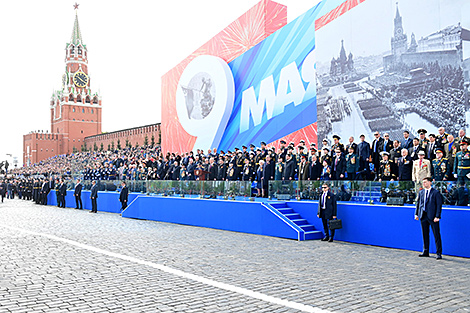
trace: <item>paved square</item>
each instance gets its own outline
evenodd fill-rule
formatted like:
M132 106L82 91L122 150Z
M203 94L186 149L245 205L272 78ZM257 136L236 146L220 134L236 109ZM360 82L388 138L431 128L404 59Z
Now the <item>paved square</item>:
M416 252L397 250L338 242L330 243L315 241L300 242L283 239L157 222L125 219L116 214L97 213L37 205L27 201L7 200L0 207L0 312L256 312L298 312L302 310L316 312L470 312L470 260L445 256L445 237L444 242L444 260L438 262L433 258L418 258Z

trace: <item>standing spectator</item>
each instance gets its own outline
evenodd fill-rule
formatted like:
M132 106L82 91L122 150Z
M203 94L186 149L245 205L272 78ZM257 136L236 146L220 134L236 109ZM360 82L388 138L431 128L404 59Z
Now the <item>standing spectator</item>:
M324 160L322 163L322 170L320 179L323 180L330 180L331 178L331 168L327 160Z
M393 148L393 143L390 139L389 137L390 137L388 133L385 133L384 136L383 146L383 150L381 151L390 152Z
M429 227L433 228L432 229L435 240L437 259L442 259L442 250L439 220L440 222L442 207L442 195L436 189L432 188L432 177L427 177L422 180L422 183L424 189L419 192L416 204L415 217L416 220L420 220L422 229L424 247L423 252L418 256L423 257L429 257L429 246L430 242L429 233Z
M412 139L410 137L409 131L407 130L406 129L403 133L404 140L402 141L401 146L404 149L408 149L412 147L413 143L412 144Z
M326 241L333 242L335 230L329 230L328 223L331 219L336 219L337 215L337 203L335 194L329 190L328 184L324 183L322 185L322 195L321 195L318 208L317 217L322 219L325 236L321 241Z
M454 139L453 135L449 134L447 138L448 143L444 145L444 155L448 160L449 165L452 170L454 169L454 164L456 155L459 150L460 152L460 147L459 143L455 140ZM450 180L455 180L455 176L451 175Z
M470 151L467 150L469 142L468 138L462 138L460 142L460 146L461 150L456 155L454 163L454 176L456 176L459 182L465 182L470 181Z
M125 181L122 181L121 185L121 189L119 199L121 203L121 212L127 208L128 202L128 197L129 191L128 193L128 188L126 185Z
M394 166L393 162L389 160L389 153L385 151L381 151L382 159L380 162L380 166L378 170L378 175L377 177L380 182L383 181L392 181L396 178L394 172Z
M345 158L342 154L341 150L338 147L335 152L335 155L333 159L332 166L332 171L331 176L332 180L340 180L344 179L346 170L346 162Z
M262 187L263 191L262 193L264 197L268 196L269 186L269 180L273 180L274 179L275 169L275 165L271 158L271 154L267 154L266 156L266 160L263 167Z
M98 187L96 183L96 180L92 180L92 185L90 197L92 205L92 210L88 213L97 213L97 205L98 191Z
M398 180L401 181L411 181L412 179L413 160L411 158L408 154L408 150L404 148L401 152L402 157L399 159L398 164Z
M427 159L431 161L435 159L436 158L435 149L438 148L438 145L436 141L436 137L434 134L430 134L429 137L429 141L425 148L426 156Z
M309 167L309 180L314 180L312 181L318 180L320 179L322 170L322 165L319 161L316 155L314 155L316 154L312 155L311 160Z
M80 179L77 179L77 183L76 183L74 191L74 195L76 203L76 209L83 209L82 201L81 196L81 192L83 187L81 183Z
M398 160L401 156L401 150L400 143L398 140L394 140L396 141L393 141L393 149L389 151L390 153L390 160L395 163L393 164L398 164Z
M4 181L0 181L0 195L2 204L4 202L4 198L7 190L7 186L5 182Z
M284 168L284 163L283 158L281 153L278 157L278 162L276 163L275 170L275 178L273 179L277 180L275 181L282 180L283 176Z
M350 147L354 148L353 149L353 153L357 155L358 152L357 151L358 146L354 141L354 137L352 136L349 137L349 142L346 146L346 152L348 152Z
M380 137L380 133L379 132L375 132L374 134L375 138L373 142L372 143L372 162L374 165L374 169L376 172L379 167L380 163L380 152L384 149L383 147L384 139Z
M256 171L256 177L257 189L257 193L258 197L264 197L264 192L263 185L264 167L264 163L265 163L263 159L260 159L259 161L259 165Z
M448 142L448 138L449 134L446 133L444 127L440 127L438 130L438 134L436 139L437 143L437 144L440 148L444 148L444 147Z
M294 179L295 171L295 164L291 154L288 153L286 156L286 164L284 169L283 178L284 181L292 180Z
M348 180L355 180L356 178L356 173L358 172L359 166L358 158L356 154L354 153L355 149L351 144L348 148L348 153L345 157L346 165L346 176Z
M430 161L424 158L426 153L422 150L418 152L418 156L419 158L413 162L412 179L416 184L417 191L421 188L421 183L425 177L431 177L431 166Z
M417 160L418 159L418 155L419 151L423 150L424 153L424 150L420 147L419 143L419 139L418 138L414 138L413 140L413 144L411 148L409 150L409 154L413 161Z
M298 172L298 178L299 182L300 180L305 181L309 179L309 164L306 159L306 156L304 155L301 156L301 161L299 165Z
M366 179L368 175L369 167L369 163L371 156L371 151L369 143L365 140L365 135L361 133L360 137L360 141L361 141L358 146L359 168L361 175L360 179Z
M432 162L432 176L434 181L446 181L452 173L452 169L449 167L447 159L443 157L443 152L441 148L437 148L436 151L436 157Z

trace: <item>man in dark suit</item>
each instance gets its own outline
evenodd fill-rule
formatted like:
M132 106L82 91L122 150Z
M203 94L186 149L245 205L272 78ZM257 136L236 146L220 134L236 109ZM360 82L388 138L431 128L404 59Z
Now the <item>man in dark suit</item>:
M349 138L349 142L346 146L346 148L345 152L347 153L349 152L349 148L352 147L353 147L353 153L357 155L358 154L357 147L358 149L358 145L354 142L354 137L352 136L350 137Z
M390 152L393 148L393 141L388 137L390 137L388 133L385 133L384 136L383 147L382 151Z
M374 170L377 174L378 169L380 165L380 154L384 149L383 147L384 139L380 137L379 131L374 133L375 138L372 143L372 147L371 151L372 157L372 161L374 165Z
M418 255L421 257L429 257L429 245L430 243L429 230L430 225L435 239L437 259L442 259L442 250L439 221L441 217L442 205L442 195L436 189L432 188L432 177L427 177L423 179L423 189L419 192L415 212L415 219L421 221L424 247L422 254Z
M361 133L360 138L360 142L357 149L358 150L359 164L359 170L362 174L360 178L362 179L366 179L368 175L367 176L369 169L369 162L371 155L371 151L369 143L365 140L365 135Z
M76 209L83 209L82 201L81 196L82 187L83 187L80 181L80 179L77 179L77 181L74 192L74 195L76 203Z
M404 130L403 134L404 138L402 142L401 143L401 147L404 149L408 149L412 147L413 143L408 130Z
M215 164L215 160L212 156L210 159L210 163L208 169L209 174L208 175L208 180L212 181L217 180L218 168L216 162Z
M318 159L317 155L313 154L315 155L312 155L311 160L309 167L309 180L319 180L321 175L322 170L322 166Z
M346 160L344 156L342 154L341 150L337 148L335 152L335 155L332 162L331 169L331 179L334 180L342 180L345 178L346 166Z
M398 161L398 180L401 181L411 181L412 179L412 171L413 161L409 155L408 154L408 149L404 149L400 151L402 156Z
M47 180L43 180L43 184L42 185L40 194L41 196L41 204L43 205L47 205L47 198L48 194L50 191L49 187L50 185L48 181Z
M65 208L65 198L67 190L67 184L61 178L59 188L60 203L60 207Z
M121 184L121 188L122 186L120 193L120 197L119 197L121 204L121 212L126 209L126 208L128 204L128 187L127 187L125 182L123 181Z
M430 160L431 161L435 159L436 157L435 149L439 147L437 142L436 141L436 137L434 134L430 134L429 137L429 141L427 145L425 147L426 158Z
M295 171L295 164L291 154L289 152L286 156L286 165L284 169L283 176L283 180L288 181L288 180L292 180L294 179Z
M329 220L336 219L337 213L337 203L335 194L331 191L329 189L328 185L324 183L322 186L322 194L319 200L319 205L317 215L317 217L321 218L322 220L325 236L321 241L326 241L333 242L334 235L336 230L329 230L328 225Z
M412 159L414 161L418 159L418 154L422 149L420 145L419 144L419 138L414 138L412 147L408 149L409 155Z
M90 197L92 205L92 210L88 213L97 213L97 205L98 191L98 187L95 180L93 180L92 183L91 193Z

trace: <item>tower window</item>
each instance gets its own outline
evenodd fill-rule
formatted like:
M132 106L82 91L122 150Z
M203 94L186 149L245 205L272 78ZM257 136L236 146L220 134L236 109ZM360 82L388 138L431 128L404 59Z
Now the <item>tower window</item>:
M82 113L85 113L85 111L86 110L82 109Z
M81 130L81 133L83 133L83 130Z
M85 100L86 103L90 103L90 98L88 95L86 98L86 102Z
M92 115L94 112L94 110L92 108L91 111Z
M82 49L79 45L78 50L78 54L81 55L82 55Z
M70 54L74 54L74 46L72 46L74 45L70 46Z
M73 107L72 112L75 112L75 108L74 109Z

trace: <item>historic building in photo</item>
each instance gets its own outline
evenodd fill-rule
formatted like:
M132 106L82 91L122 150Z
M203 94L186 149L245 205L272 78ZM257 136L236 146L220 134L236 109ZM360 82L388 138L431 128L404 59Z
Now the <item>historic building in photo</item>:
M60 89L54 92L50 100L51 120L51 127L50 132L34 132L24 135L23 142L23 165L29 165L56 155L69 154L81 150L85 137L101 133L102 107L101 95L91 90L91 86L88 65L88 50L83 41L78 19L76 14L71 38L65 49L65 72L62 77L62 85Z

